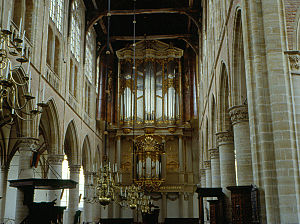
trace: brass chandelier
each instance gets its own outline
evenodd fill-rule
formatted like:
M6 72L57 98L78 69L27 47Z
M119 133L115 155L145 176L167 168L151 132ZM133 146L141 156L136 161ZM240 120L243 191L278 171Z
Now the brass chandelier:
M9 13L7 27L5 28L1 28L0 37L0 120L2 120L0 127L12 121L16 117L22 120L28 120L32 119L32 115L36 115L40 112L38 106L42 107L47 106L44 102L40 103L36 100L35 106L30 111L27 107L28 103L35 98L31 93L31 77L30 64L29 49L25 47L25 31L22 32L22 18L20 19L19 32L11 32L10 21L10 11ZM16 60L20 64L14 68L12 68L12 61ZM23 65L27 63L27 68L25 72ZM43 97L44 95L44 87L43 92Z
M101 164L100 171L100 175L97 179L96 192L96 196L99 201L100 204L104 206L108 205L110 202L115 200L116 198L117 192L119 188L118 186L119 180L119 176L117 170L117 164L111 167L110 163L104 163L104 165Z

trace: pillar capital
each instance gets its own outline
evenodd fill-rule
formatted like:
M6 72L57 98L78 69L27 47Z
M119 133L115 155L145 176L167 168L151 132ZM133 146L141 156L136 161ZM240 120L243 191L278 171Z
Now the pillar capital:
M213 159L218 159L219 157L219 149L217 148L210 148L212 149L208 149L208 150L210 154L210 158Z
M201 176L205 176L206 174L206 169L202 168L201 170L200 168L200 174Z
M18 145L18 149L20 150L22 150L27 151L25 150L31 151L36 150L38 143L38 139L30 137L25 137L20 139L20 143Z
M232 124L234 125L238 123L244 122L248 122L249 119L248 114L248 109L247 105L237 105L239 106L234 106L229 109L229 112L231 119Z
M70 172L75 173L80 173L81 165L71 165L69 166Z
M206 169L210 169L211 167L211 161L209 160L205 161L204 162L204 168Z
M48 162L53 165L61 165L64 159L64 155L60 154L49 154L48 157Z
M233 137L233 133L230 131L226 131L224 132L220 132L216 133L217 141L219 146L221 145L228 144L232 144L234 139Z

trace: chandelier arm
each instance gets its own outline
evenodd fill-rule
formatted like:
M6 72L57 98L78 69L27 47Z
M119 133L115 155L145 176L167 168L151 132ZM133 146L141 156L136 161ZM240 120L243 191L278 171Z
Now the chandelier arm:
M17 101L15 101L15 105L8 103L10 102L9 98L10 99L9 95L10 96L9 91L6 92L8 92L7 97L8 98L7 102L10 108L13 108L15 110L21 110L25 108L28 103L27 99L23 106L20 106L19 104L19 100L17 96L18 96L18 92L16 86L13 86L14 89L15 87L14 93L15 91L15 95L14 99Z
M35 119L30 119L24 118L20 115L19 115L17 111L15 111L15 115L20 119L24 121L32 121Z
M11 75L11 79L13 82L15 84L19 86L23 86L29 83L28 82L26 79L25 82L22 83L18 82L14 79L12 73ZM9 71L11 72L15 70L22 69L22 67L20 64L18 67L13 70ZM25 71L24 73L26 74Z

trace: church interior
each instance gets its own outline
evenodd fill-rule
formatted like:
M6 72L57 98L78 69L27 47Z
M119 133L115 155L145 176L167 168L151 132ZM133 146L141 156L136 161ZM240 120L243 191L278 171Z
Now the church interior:
M188 224L300 224L300 0L65 0L0 0L0 224L96 224L101 223Z

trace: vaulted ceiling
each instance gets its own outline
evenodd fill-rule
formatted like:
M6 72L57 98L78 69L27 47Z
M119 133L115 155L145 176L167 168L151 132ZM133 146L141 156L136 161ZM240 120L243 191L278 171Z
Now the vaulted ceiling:
M199 35L201 16L201 0L136 0L136 40L149 39L157 39L168 43L172 42L176 46L184 49L188 46L197 51L198 47ZM132 42L133 38L133 28L134 0L111 0L111 11L110 40L110 47L114 52ZM87 29L93 25L97 34L97 42L102 48L105 44L107 39L107 11L108 0L84 0L86 8L86 23Z

